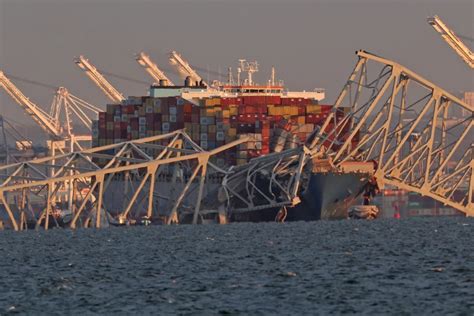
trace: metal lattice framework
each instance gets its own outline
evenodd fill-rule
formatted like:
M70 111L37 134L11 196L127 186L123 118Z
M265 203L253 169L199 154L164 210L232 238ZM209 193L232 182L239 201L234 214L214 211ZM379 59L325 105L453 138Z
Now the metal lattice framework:
M293 206L299 203L298 191L303 181L302 176L304 176L303 170L309 153L306 147L298 147L300 148L291 149L278 153L271 154L251 160L248 164L231 168L228 174L224 177L223 186L226 192L229 202L229 212L237 213L270 208L278 208L286 206Z
M166 215L166 223L171 223L177 219L185 198L190 195L196 198L194 205L193 223L197 222L207 180L211 173L226 173L209 160L214 156L230 148L249 140L244 138L210 151L205 151L193 142L191 138L181 129L172 133L79 151L62 155L58 155L0 167L0 201L14 230L21 230L27 228L27 223L33 221L37 228L44 226L46 230L54 220L53 225L58 225L53 215L64 200L73 217L69 226L75 229L78 225L100 227L104 225L105 217L110 217L110 208L106 204L106 194L115 199L125 195L123 207L116 214L119 222L126 220L134 210L142 209L144 204L147 217L151 218L158 208L167 208L161 213ZM156 200L163 198L156 186L160 177L172 180L163 181L164 191L169 193L169 187L175 185L176 173L181 174L183 188L174 196L166 196L167 203L161 204ZM125 182L131 179L139 186L127 186L122 193L114 189L107 191L112 180ZM35 210L33 206L33 200L37 200Z
M473 161L474 139L473 122L474 108L398 63L362 51L357 52L359 60L337 100L333 110L309 146L313 156L322 155L331 159L336 169L345 161L375 161L378 166L375 175L379 186L389 185L428 196L465 213L469 216L474 216L473 192L474 188Z
M93 105L73 95L65 87L59 87L54 96L49 114L23 94L21 90L14 84L10 80L1 70L0 73L0 85L12 98L50 137L50 145L53 156L57 150L62 153L66 151L71 152L76 149L82 150L81 142L86 142L87 147L90 147L91 135L75 135L73 131L73 120L78 119L82 123L82 127L91 130L91 125L92 121L90 117L96 117L100 109Z
M473 126L473 108L454 96L399 64L359 50L359 60L337 100L331 113L321 127L314 132L303 147L251 160L248 164L231 169L224 179L223 185L227 193L231 212L242 212L275 207L294 206L299 202L299 192L306 184L308 173L318 169L314 164L324 163L323 172L346 172L345 165L354 161L373 163L377 182L380 188L388 185L425 195L463 212L468 216L474 216L473 191L474 187L473 164L474 135Z

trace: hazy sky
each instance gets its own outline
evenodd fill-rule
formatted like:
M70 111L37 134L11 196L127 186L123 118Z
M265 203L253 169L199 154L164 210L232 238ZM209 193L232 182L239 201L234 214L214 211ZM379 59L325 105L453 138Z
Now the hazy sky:
M397 0L335 0L287 0L219 1L179 0L169 1L119 0L0 0L0 68L7 73L56 86L65 86L74 94L97 105L105 105L108 101L73 62L73 57L83 54L101 70L149 82L149 77L133 58L135 53L144 50L162 67L169 70L166 54L173 49L179 51L193 64L205 69L224 72L228 66L235 66L238 58L257 59L262 67L256 78L262 82L268 79L270 66L275 65L278 78L283 79L288 87L295 90L327 88L327 103L332 103L346 80L356 61L355 50L363 49L399 62L452 92L474 89L474 74L426 22L428 16L437 14L458 34L474 38L474 0ZM50 105L54 91L27 83L15 82L31 99L46 108ZM0 91L0 112L23 122L31 122L4 92ZM147 85L109 77L110 81L125 95L145 95ZM473 48L474 42L465 42ZM206 78L208 74L200 72Z

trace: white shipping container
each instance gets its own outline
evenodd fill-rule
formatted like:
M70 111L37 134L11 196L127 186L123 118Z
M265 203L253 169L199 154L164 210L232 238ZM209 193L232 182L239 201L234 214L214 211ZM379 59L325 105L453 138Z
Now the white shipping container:
M216 140L219 141L224 141L225 139L225 133L221 131L217 131L219 132L216 132Z
M208 134L206 133L201 133L200 136L200 140L203 141L207 141L208 139Z
M162 125L162 130L165 131L169 131L170 127L170 126L169 122L163 122Z
M177 108L174 106L171 107L170 105L169 110L170 115L177 115Z
M129 97L128 98L128 104L131 105L141 105L142 103L142 98L140 97L135 97L131 96Z
M146 118L144 117L139 117L139 125L146 125Z
M177 116L173 114L170 114L169 118L170 122L177 122Z
M200 141L200 146L204 149L208 149L208 142L203 140Z

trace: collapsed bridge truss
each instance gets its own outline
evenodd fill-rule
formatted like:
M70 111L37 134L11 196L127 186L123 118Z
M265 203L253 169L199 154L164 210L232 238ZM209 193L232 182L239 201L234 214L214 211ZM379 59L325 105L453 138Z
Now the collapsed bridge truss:
M333 110L309 146L313 156L322 155L331 159L333 164L337 168L347 160L374 161L377 165L375 176L380 187L388 185L427 196L452 207L470 216L474 216L473 192L474 188L474 131L473 127L474 107L465 103L453 95L399 64L363 51L357 51L359 60L337 100ZM339 114L343 119L336 119Z
M210 173L226 173L212 162L210 158L249 139L243 138L211 151L203 151L182 129L171 133L49 157L4 166L0 166L0 202L14 230L26 229L28 223L33 222L36 228L43 226L47 229L52 225L58 225L54 215L60 206L72 213L72 220L68 224L72 229L79 225L101 227L112 209L106 202L106 195L111 200L123 198L123 206L115 212L119 221L128 219L133 211L145 210L147 218L151 218L157 211L161 210L160 214L165 215L165 222L170 223L177 218L186 198L192 195L193 223L197 222L206 185ZM124 182L125 189L121 192L114 189L108 190L112 182ZM173 194L170 186L178 185L181 178L181 188Z
M372 162L375 166L375 178L380 189L387 185L428 196L469 216L474 216L473 192L474 188L473 161L474 151L473 107L401 65L394 62L363 51L357 51L358 61L327 119L320 128L314 131L305 144L299 148L252 160L247 164L231 170L225 177L223 188L227 189L231 211L241 212L274 207L294 206L299 202L298 195L313 168L309 163L327 161L334 172L345 172L343 164L353 162ZM262 177L267 178L265 191L257 186Z

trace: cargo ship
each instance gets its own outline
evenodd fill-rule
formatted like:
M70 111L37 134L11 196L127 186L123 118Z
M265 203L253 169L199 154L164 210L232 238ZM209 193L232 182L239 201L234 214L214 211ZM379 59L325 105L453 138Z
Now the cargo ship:
M151 86L147 96L129 97L120 104L108 104L105 112L100 112L98 121L94 122L92 127L93 139L93 146L103 146L124 141L163 134L180 129L185 129L195 143L205 150L210 150L229 143L243 136L250 136L253 140L227 151L216 159L215 164L220 167L241 166L247 164L251 159L301 146L315 129L323 123L332 109L332 105L322 104L325 94L323 89L315 89L311 91L288 91L281 81L275 80L275 73L272 68L272 76L266 85L257 85L252 78L253 72L248 71L248 79L233 81L230 74L228 82L215 84L209 87L186 78L182 86L169 86L165 80ZM285 216L286 220L310 220L347 218L347 208L362 194L367 184L368 172L355 171L350 173L338 174L330 172L312 174L306 186L301 191L301 202L297 207L290 209ZM281 213L281 209L272 208L246 213L228 213L229 221L274 221ZM167 145L165 140L161 145Z

